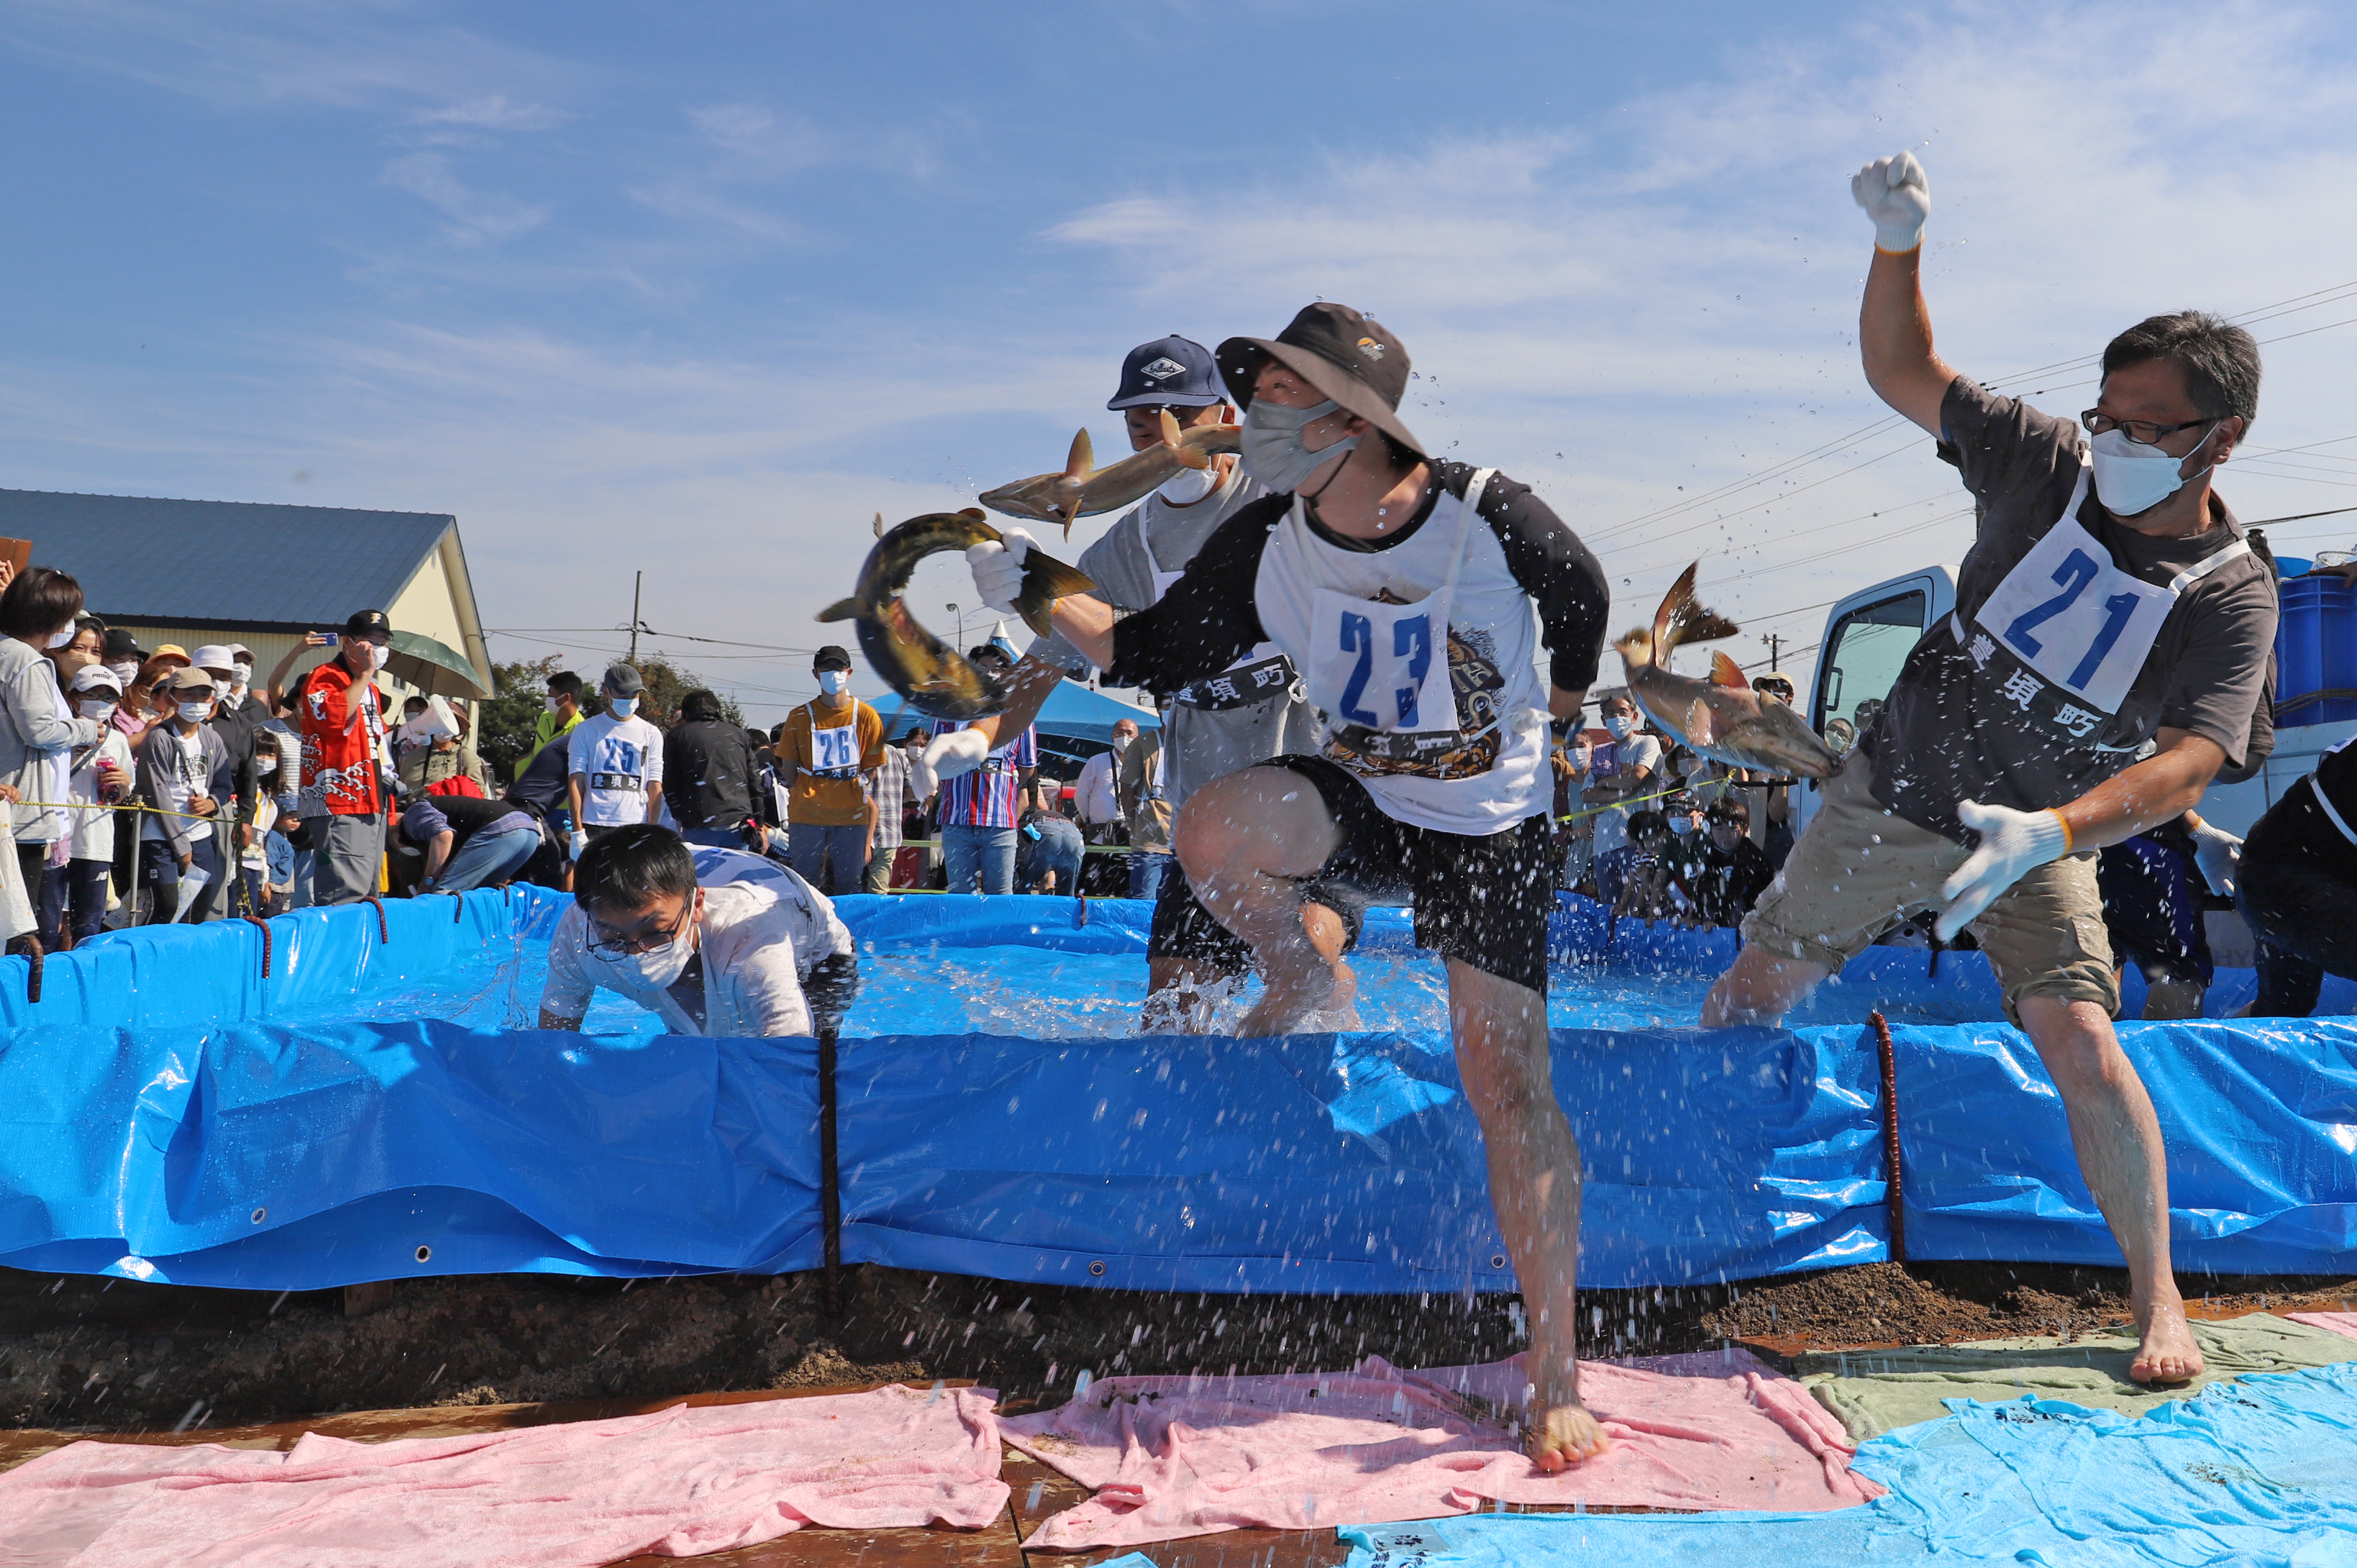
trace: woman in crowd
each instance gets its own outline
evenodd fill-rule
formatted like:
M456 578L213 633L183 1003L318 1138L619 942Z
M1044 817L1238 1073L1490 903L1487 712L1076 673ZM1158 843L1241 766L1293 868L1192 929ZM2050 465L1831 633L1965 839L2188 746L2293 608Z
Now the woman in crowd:
M72 748L98 744L98 725L72 714L58 682L58 665L45 655L77 638L83 595L75 578L51 568L33 566L13 579L0 596L0 780L8 787L16 845L15 874L27 907L38 898L48 859L64 849L65 815L54 807L25 802L63 801ZM11 932L11 951L29 933Z
M74 748L68 798L79 808L70 812L67 865L51 875L62 876L67 946L96 935L102 927L117 840L133 838L136 818L128 819L126 830L118 836L114 806L129 800L134 787L134 755L124 733L112 723L122 696L120 677L102 662L81 669L70 685L76 715L97 724L101 739L95 746Z

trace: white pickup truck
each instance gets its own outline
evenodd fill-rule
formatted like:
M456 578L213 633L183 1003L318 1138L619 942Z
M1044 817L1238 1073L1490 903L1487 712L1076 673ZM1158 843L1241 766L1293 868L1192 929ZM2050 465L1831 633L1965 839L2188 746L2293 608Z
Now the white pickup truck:
M1955 566L1942 564L1886 580L1840 600L1828 613L1809 704L1809 720L1819 732L1835 716L1854 721L1859 704L1886 697L1914 643L1955 607ZM2300 725L2296 708L2277 730L2274 752L2258 775L2237 784L2212 784L2198 806L2201 816L2230 832L2245 836L2257 819L2330 748L2357 735L2357 720ZM2235 915L2212 915L2210 920L2212 947L2222 963L2248 962L2249 937ZM1822 799L1813 782L1796 791L1795 816L1804 824Z

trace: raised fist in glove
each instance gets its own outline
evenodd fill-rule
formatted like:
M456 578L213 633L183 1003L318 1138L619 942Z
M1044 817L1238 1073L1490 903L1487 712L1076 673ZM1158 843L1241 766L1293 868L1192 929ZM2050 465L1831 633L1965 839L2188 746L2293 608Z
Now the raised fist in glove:
M1911 153L1903 153L1867 163L1852 179L1853 198L1875 223L1877 247L1896 254L1920 247L1931 207L1926 173Z
M922 755L924 764L940 781L964 776L979 768L987 757L991 748L990 737L981 731L964 729L935 736L927 744Z
M2197 867L2212 892L2222 897L2233 897L2236 891L2235 882L2243 840L2196 818L2190 831L2194 843Z
M984 605L1006 614L1016 613L1015 601L1022 590L1024 561L1037 541L1020 527L1009 527L1002 531L1000 542L982 542L969 547L965 553L976 590Z
M2029 871L2063 856L2070 849L2070 833L2059 814L2051 811L2028 812L1967 800L1958 803L1958 816L1964 824L1980 833L1980 845L1943 886L1942 896L1948 901L1936 921L1935 934L1942 942L1948 942Z

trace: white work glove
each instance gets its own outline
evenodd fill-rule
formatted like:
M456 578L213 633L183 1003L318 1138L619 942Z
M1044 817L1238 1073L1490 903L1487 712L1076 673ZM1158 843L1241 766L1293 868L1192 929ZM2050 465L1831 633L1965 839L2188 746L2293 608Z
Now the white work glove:
M2069 832L2059 814L2051 811L2028 812L1967 800L1958 803L1960 822L1981 834L1980 845L1942 887L1942 897L1949 901L1936 920L1935 936L1946 943L2030 870L2061 857L2070 848Z
M587 832L577 829L571 832L568 836L569 859L577 861L586 849L588 842Z
M1853 198L1875 223L1877 248L1896 253L1916 249L1922 243L1924 227L1931 209L1927 177L1912 153L1903 153L1867 163L1852 180Z
M966 728L936 736L928 743L922 754L923 764L933 775L936 780L943 781L968 774L981 766L987 757L991 749L990 738L981 732Z
M1003 529L999 542L982 542L969 547L965 553L976 590L984 605L1006 614L1016 614L1015 600L1022 590L1024 560L1038 542L1019 526Z
M2235 893L2235 881L2243 843L2242 840L2197 818L2195 826L2190 830L2195 844L2196 864L2204 880L2216 895L2232 897Z

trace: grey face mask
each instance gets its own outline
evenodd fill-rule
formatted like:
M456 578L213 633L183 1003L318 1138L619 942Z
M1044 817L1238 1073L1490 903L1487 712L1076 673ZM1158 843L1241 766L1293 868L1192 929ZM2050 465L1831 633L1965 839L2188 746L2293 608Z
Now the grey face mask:
M1241 461L1244 472L1275 492L1293 492L1326 462L1358 446L1361 437L1353 435L1315 450L1306 449L1300 435L1306 424L1337 411L1340 405L1329 399L1307 409L1286 408L1265 401L1256 401L1243 419L1241 439Z

